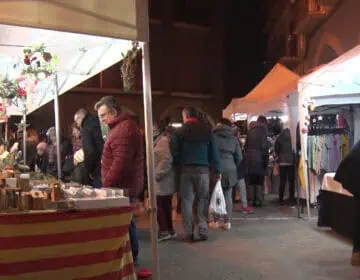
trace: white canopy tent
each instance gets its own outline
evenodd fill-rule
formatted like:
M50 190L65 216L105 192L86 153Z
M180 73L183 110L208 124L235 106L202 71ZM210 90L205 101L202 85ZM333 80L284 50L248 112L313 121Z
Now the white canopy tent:
M287 97L291 94L297 91L297 83L299 76L282 65L283 64L277 63L272 69L254 89L249 94L242 98L234 98L223 112L223 116L230 119L234 113L245 113L248 115L248 119L251 119L251 116L263 114L264 115L288 115L288 104Z
M153 266L153 279L159 279L159 273L157 249L156 197L154 191L154 168L152 126L152 110L149 47L148 43L149 35L148 0L79 0L75 1L71 0L2 0L0 4L0 73L16 76L11 66L24 47L30 47L37 43L45 43L51 51L59 56L60 64L55 86L49 81L43 81L37 86L36 91L28 100L28 112L34 111L40 106L53 99L55 106L55 114L57 133L57 138L60 139L60 127L58 111L58 95L63 93L85 80L119 61L123 52L129 47L129 43L122 40L140 41L143 53L143 81L148 178L151 207ZM19 110L15 108L10 108L12 114L19 114Z
M131 42L127 40L117 39L80 34L16 26L0 25L0 75L15 79L20 76L19 68L12 67L18 62L18 58L22 56L23 47L29 47L44 43L52 53L56 54L60 59L57 72L58 82L59 86L58 91L59 95L63 94L79 84L123 59L121 53L126 53L127 50L131 48ZM28 95L27 104L27 111L29 114L53 99L56 89L53 80L48 79L40 81L32 93ZM8 115L22 115L22 107L11 106L7 109Z
M333 61L299 80L298 88L299 94L299 99L298 103L301 138L302 158L304 169L304 178L308 178L307 157L307 134L303 132L307 131L306 116L310 114L308 107L311 103L315 108L320 106L329 105L339 105L360 104L360 46L357 46L339 57ZM310 216L309 202L310 198L309 189L309 182L305 179L307 192L308 208L308 216ZM360 139L360 128L355 121L355 139Z

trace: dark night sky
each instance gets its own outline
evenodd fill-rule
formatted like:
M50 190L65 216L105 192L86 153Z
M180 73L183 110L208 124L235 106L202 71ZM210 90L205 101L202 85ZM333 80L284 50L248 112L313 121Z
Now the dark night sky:
M224 44L225 58L225 106L229 103L233 97L242 97L252 90L257 83L261 80L268 70L269 66L265 63L266 59L266 38L264 31L267 13L266 8L266 0L231 0L228 7L226 7L225 24L225 40Z

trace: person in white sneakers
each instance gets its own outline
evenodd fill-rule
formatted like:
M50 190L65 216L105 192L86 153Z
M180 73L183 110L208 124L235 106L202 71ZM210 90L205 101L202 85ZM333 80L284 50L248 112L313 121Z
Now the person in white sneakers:
M242 155L239 141L233 135L231 123L228 119L221 119L214 130L214 135L216 144L219 151L220 156L221 176L221 182L226 203L226 208L227 214L224 218L224 229L229 230L231 229L231 219L233 207L233 203L232 196L233 188L238 182L238 176L237 171L241 161L242 161Z

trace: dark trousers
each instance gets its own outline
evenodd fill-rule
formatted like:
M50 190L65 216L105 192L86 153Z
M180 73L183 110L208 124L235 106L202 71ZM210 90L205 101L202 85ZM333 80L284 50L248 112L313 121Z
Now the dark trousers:
M356 198L354 197L356 205L356 212L355 229L353 241L353 251L355 252L359 252L360 250L360 198Z
M101 175L95 175L93 181L93 187L96 188L101 188L102 186L102 182Z
M295 170L293 165L288 165L290 166L280 166L280 179L279 196L279 200L283 202L286 183L288 182L289 186L289 199L292 200L295 198Z
M174 230L173 226L172 217L172 195L169 195L165 196L157 196L157 217L159 228L161 232L173 231Z
M129 233L130 241L132 252L134 263L137 263L139 251L139 244L137 232L137 228L135 222L134 217L132 217L129 229ZM130 202L132 203L136 202L136 197L130 197Z

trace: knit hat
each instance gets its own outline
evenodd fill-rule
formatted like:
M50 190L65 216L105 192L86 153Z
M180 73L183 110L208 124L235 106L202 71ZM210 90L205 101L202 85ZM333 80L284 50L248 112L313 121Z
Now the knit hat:
M47 146L47 144L43 142L39 143L37 146L37 150L42 149L42 150L46 150Z

